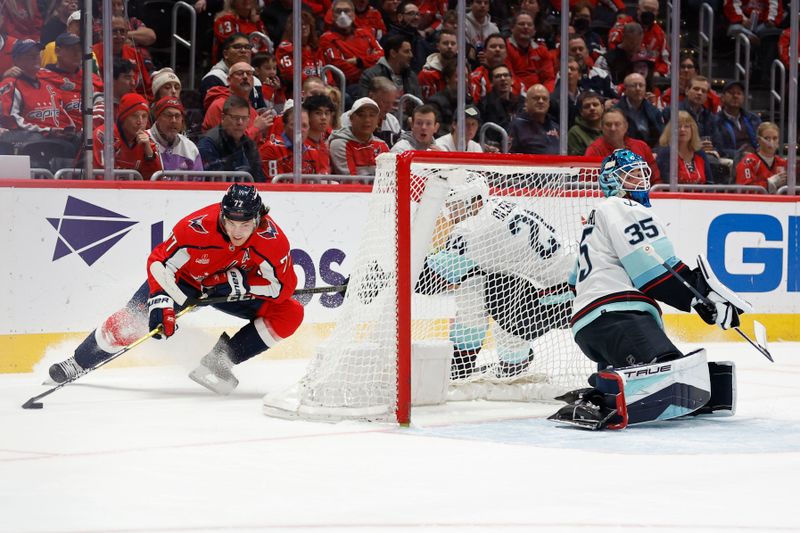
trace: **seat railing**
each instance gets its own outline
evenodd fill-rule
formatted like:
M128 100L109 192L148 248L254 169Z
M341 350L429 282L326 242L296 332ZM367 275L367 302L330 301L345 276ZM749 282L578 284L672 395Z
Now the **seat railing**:
M509 149L509 136L505 129L493 122L486 122L481 127L479 131L479 142L482 148L486 151L486 133L491 130L497 132L501 138L501 153L508 153Z
M30 168L30 175L31 179L55 179L54 175L49 169L43 168Z
M423 105L423 101L415 95L411 94L403 94L399 99L397 103L398 110L397 115L401 130L405 129L405 112L406 102L410 101L414 103L415 107Z
M341 95L339 105L339 111L340 117L345 111L346 76L343 71L334 65L324 65L319 70L320 76L323 80L327 79L326 73L331 72L338 82Z
M780 137L779 142L779 150L780 156L784 154L783 145L783 140L786 134L785 129L785 102L786 80L786 70L784 65L779 59L775 59L771 65L770 74L770 99L769 110L771 122L778 124ZM778 109L778 114L776 119L776 106Z
M755 185L716 184L677 184L677 192L710 192L733 193L768 194L767 188ZM670 184L656 184L651 187L650 191L670 191Z
M252 176L249 172L243 171L207 171L185 170L163 170L153 173L150 179L152 181L193 181L216 182L255 182Z
M712 81L713 42L714 28L714 9L707 3L703 3L700 7L699 15L698 38L698 73L700 73Z
M171 14L171 36L170 61L171 67L176 73L177 57L177 45L179 44L189 50L189 62L188 87L194 88L195 76L195 61L196 51L195 47L196 37L197 17L195 9L189 4L183 1L179 1L174 4ZM189 39L184 39L178 32L178 13L182 9L189 13Z
M735 51L734 72L736 81L741 81L744 86L745 100L746 106L749 98L750 69L751 45L750 41L744 33L739 33L735 38Z
M370 184L374 181L375 175L346 175L324 174L301 174L299 183L316 184ZM276 174L271 180L272 183L295 183L293 173Z
M264 43L268 51L268 53L273 54L274 52L274 44L268 36L262 32L257 32L251 32L248 38L252 47L257 47L259 42Z
M106 170L101 168L93 169L92 178L86 178L84 168L64 168L57 171L54 176L55 180L64 179L68 180L73 179L77 180L92 179L102 179ZM115 181L143 181L143 177L137 170L129 169L113 169L112 172Z

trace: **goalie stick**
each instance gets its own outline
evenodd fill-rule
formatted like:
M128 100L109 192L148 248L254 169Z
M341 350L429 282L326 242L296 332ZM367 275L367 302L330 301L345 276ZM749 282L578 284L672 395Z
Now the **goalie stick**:
M22 405L22 409L43 409L43 403L39 401L43 398L114 360L161 332L162 324L148 333L113 354L108 358L93 366L83 370L71 378L29 399ZM203 306L240 301L246 301L255 299L254 295L246 294L238 298L226 297L204 298L192 299L187 297L183 302L188 305L175 315L176 320L199 306ZM346 291L348 285L344 285L298 289L294 291L295 295L337 292Z
M706 305L713 306L713 302L701 293L663 259L658 253L653 246L648 245L644 247L644 251L651 255L677 279L693 293L695 297ZM752 346L768 359L771 362L775 362L766 346L766 331L763 325L759 322L754 320L754 328L758 342L753 341L749 336L736 326L732 328ZM702 258L702 256L698 256L698 263L704 275L708 280L709 271ZM739 302L729 302L735 305ZM748 303L746 307L750 307Z

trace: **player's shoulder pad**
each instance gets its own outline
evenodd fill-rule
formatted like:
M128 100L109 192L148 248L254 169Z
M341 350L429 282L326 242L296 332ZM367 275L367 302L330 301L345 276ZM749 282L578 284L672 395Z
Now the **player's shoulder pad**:
M195 243L199 241L204 242L219 234L218 226L219 214L219 204L213 204L189 214L178 222L174 227L173 232L179 243Z

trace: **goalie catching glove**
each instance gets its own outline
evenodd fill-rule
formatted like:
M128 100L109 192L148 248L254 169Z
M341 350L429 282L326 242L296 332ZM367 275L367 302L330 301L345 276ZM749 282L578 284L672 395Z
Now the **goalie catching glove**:
M227 271L209 276L203 280L203 291L206 297L229 297L232 301L241 299L249 292L249 285L243 272L237 268L232 268Z
M164 293L157 293L152 295L147 302L149 310L149 327L151 331L161 326L161 332L153 337L160 340L162 337L161 333L168 338L174 334L177 328L175 317L174 301L171 297Z

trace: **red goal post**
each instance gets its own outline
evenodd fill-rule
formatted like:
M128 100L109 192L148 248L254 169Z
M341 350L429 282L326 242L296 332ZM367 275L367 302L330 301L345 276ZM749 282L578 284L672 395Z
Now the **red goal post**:
M543 290L541 300L566 297L562 289L558 294L545 294L547 287L566 283L569 263L574 263L581 221L600 194L595 184L601 159L594 158L481 153L413 152L380 155L361 244L351 264L349 288L331 336L319 346L305 377L289 391L266 395L263 403L266 415L329 420L352 419L386 420L409 424L412 401L412 351L433 349L454 351L464 343L472 343L478 372L463 379L446 381L448 398L524 399L551 398L557 391L578 387L592 369L573 343L568 327L568 303L548 304L548 313L539 312L538 299L532 315L515 318L529 330L503 323L504 306L495 303L520 299L514 286L500 285L502 261L510 262L510 271L517 272ZM465 187L465 181L488 185L488 202L498 210L511 211L518 220L509 235L488 233L483 249L474 249L470 267L485 274L472 276L475 282L453 283L435 295L421 285L420 272L429 266L433 255L442 252L445 264L459 261L458 254L448 253L445 244L456 220L448 200L456 189ZM521 375L487 379L504 356L522 351L533 360ZM534 261L509 257L506 250L514 239L522 239L548 260ZM545 234L532 225L537 221L564 240L544 248L533 241ZM569 358L569 363L548 361Z

